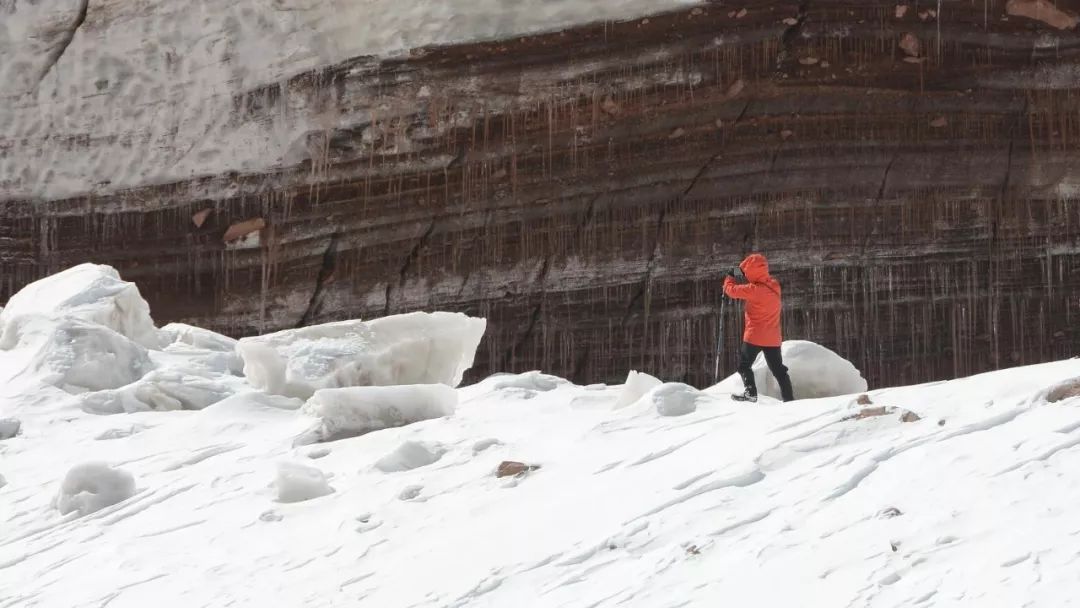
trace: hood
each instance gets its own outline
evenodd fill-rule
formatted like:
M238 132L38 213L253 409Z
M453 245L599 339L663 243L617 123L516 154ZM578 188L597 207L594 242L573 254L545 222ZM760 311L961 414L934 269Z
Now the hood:
M748 256L740 265L741 270L748 281L756 283L764 282L769 276L768 262L764 256L760 254L755 253Z

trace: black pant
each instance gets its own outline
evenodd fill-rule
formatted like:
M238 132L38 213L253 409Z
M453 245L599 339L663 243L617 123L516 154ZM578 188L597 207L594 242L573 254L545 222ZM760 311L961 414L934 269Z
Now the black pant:
M770 370L777 381L781 390L782 397L785 402L794 400L792 387L788 372L788 368L783 364L781 351L781 347L763 347L743 342L740 355L739 373L743 380L748 395L757 396L757 389L752 366L759 353L764 352L765 359Z

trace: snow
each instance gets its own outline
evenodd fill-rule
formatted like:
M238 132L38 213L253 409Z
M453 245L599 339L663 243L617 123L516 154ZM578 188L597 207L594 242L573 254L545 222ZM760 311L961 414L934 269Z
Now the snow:
M405 441L392 452L376 461L374 466L379 470L387 473L411 470L435 463L446 453L447 449L439 444L432 444L420 441Z
M284 503L290 503L306 501L321 497L333 493L324 473L316 467L295 462L284 461L278 463L276 476L274 484L277 491L277 501Z
M103 325L98 325L75 318L54 318L26 315L16 317L5 325L5 331L0 341L0 350L17 352L23 366L21 374L38 378L42 381L72 393L118 388L138 380L153 367L149 354L145 348Z
M65 475L55 502L56 508L62 516L74 512L80 516L84 516L125 501L135 495L135 479L130 473L101 462L88 462L74 467Z
M699 393L696 389L681 383L667 383L652 391L652 401L657 413L661 416L683 416L696 411L696 403Z
M298 93L266 112L247 112L236 102L255 87L275 85L304 71L358 57L400 57L419 47L554 31L574 24L631 18L703 3L693 0L421 0L240 0L232 3L213 0L80 1L0 2L0 150L0 201L10 198L59 198L236 171L261 172L311 159L306 135L332 127L361 126L380 110L377 95L358 96L360 103L327 111L314 99ZM74 30L81 7L87 9L83 24Z
M781 350L785 366L789 368L789 375L792 381L795 399L809 399L847 395L865 392L869 386L858 369L851 363L826 347L808 341L792 340L783 342ZM760 354L752 366L759 395L781 400L779 386L768 369L763 354ZM741 393L743 389L742 379L734 373L716 386L716 390L737 393Z
M359 386L440 383L456 387L461 381L464 371L471 367L475 353L486 328L486 320L445 312L425 313L417 312L386 317L369 321L347 321L289 330L240 340L236 348L244 363L243 372L255 387L272 393L306 399L320 389Z
M569 608L708 606L1020 606L1058 608L1080 593L1075 540L1080 533L1080 395L1071 390L1080 374L1080 360L1074 359L937 383L783 403L766 398L754 406L733 402L723 383L705 390L630 374L625 385L579 385L539 373L500 375L459 389L442 384L321 389L308 400L266 393L244 378L200 363L213 345L184 343L191 351L148 350L154 369L128 386L71 395L42 380L52 372L27 366L27 347L0 351L0 418L18 418L20 435L0 443L0 606L48 608L255 606L323 608L358 605L416 607L562 606ZM108 416L85 411L91 398L122 394L172 377L158 372L183 373L225 386L229 395L201 409L116 409ZM293 445L314 424L330 443ZM528 474L498 478L496 472L517 462ZM883 408L889 415L858 417L864 408ZM899 411L915 412L921 419L902 423Z
M80 395L82 409L90 413L105 414L132 413L142 411L197 410L205 408L226 398L235 392L235 385L215 378L211 375L197 374L187 370L166 369L152 371L136 381L115 390L104 390Z
M628 375L614 407L619 408L625 407L634 403L654 388L664 384L660 380L648 374L635 371L630 371Z
M317 419L315 425L297 439L298 444L336 440L342 438L362 435L374 431L402 426L453 414L459 397L450 387L440 384L416 385L344 388L319 390L303 405L302 412Z
M75 319L106 327L146 348L156 348L160 346L157 332L150 314L149 306L141 296L136 285L122 280L116 270L109 266L93 264L81 264L27 285L10 299L0 315L0 343L10 344L20 340L20 318L27 316L40 316L55 318Z
M12 438L18 435L22 423L17 419L11 418L2 418L0 421L0 440L4 440Z

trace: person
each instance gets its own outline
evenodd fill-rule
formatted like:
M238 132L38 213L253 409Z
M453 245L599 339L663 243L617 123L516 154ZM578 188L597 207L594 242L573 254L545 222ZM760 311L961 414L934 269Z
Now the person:
M792 387L787 368L783 363L781 351L782 338L781 327L782 294L779 282L769 274L768 262L762 254L752 253L738 266L748 283L739 284L734 269L728 271L723 284L724 294L728 297L745 302L744 331L738 371L744 383L744 394L731 396L738 401L757 402L757 389L752 366L759 353L763 352L769 369L779 384L783 400L787 402L794 400Z

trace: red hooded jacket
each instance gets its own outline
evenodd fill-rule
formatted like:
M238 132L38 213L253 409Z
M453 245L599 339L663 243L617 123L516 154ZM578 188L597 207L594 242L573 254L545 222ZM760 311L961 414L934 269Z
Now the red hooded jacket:
M764 347L778 347L782 344L781 325L781 288L779 282L769 275L768 263L764 256L756 253L749 255L739 266L749 283L740 285L730 276L724 279L724 292L728 297L745 301L745 325L743 341L753 345Z

